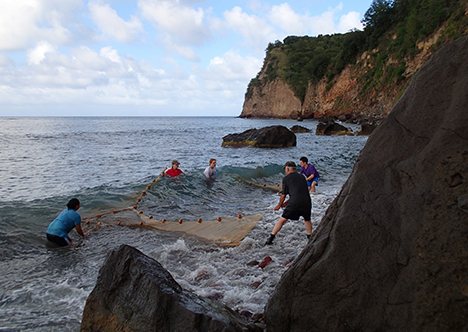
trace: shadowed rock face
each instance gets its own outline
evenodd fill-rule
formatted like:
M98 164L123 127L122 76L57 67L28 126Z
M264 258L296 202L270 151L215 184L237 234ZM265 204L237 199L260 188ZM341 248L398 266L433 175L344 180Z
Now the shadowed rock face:
M118 249L110 254L101 270L95 287L87 299L82 320L81 331L158 331L208 331L212 332L223 331L243 331L246 325L240 316L223 305L201 297L183 289L158 262L130 246L123 245Z
M234 147L244 147L248 146L264 148L275 148L296 146L296 135L286 127L277 125L279 126L270 126L259 129L250 129L242 133L231 134L224 136L222 146L225 147L229 146Z
M468 38L462 38L444 47L431 58L414 78L401 98L387 118L375 129L361 153L348 180L326 213L308 245L282 278L266 307L265 316L268 331L468 331L468 202Z

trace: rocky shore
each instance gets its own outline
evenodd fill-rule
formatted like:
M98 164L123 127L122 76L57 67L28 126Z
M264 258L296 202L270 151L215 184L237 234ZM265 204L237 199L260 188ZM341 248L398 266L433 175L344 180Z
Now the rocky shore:
M468 38L461 38L438 51L419 71L389 115L371 134L342 190L330 206L307 246L284 274L265 308L265 321L268 332L289 331L468 331L468 325L468 181L468 42ZM82 331L261 331L263 326L251 325L225 306L183 290L158 263L129 247L123 247L117 253L111 254L101 272L95 290L90 294L83 314Z

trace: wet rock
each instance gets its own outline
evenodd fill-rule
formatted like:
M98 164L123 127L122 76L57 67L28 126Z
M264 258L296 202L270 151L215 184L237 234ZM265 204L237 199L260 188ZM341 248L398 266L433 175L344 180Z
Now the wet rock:
M246 264L248 266L258 266L259 262L255 260L253 261L251 261Z
M264 268L272 262L273 262L273 261L270 256L266 256L259 264L259 267L263 269Z
M262 283L261 281L256 281L252 283L252 287L254 288L258 288Z
M264 314L262 313L255 313L254 315L253 313L252 320L255 322L263 322L264 320Z
M248 331L255 332L263 332L265 327L263 324L255 323L250 323L247 325Z
M468 122L468 37L463 37L445 46L433 56L412 79L403 95L388 116L374 131L361 152L349 178L326 212L306 247L283 275L265 308L265 319L268 332L331 331L339 332L352 331L468 331L468 288L468 232L467 215L461 207L466 207L468 166L466 155ZM436 194L424 196L429 191Z
M297 125L295 125L290 128L290 130L294 133L306 133L311 132L311 130L307 128Z
M316 131L316 135L350 135L352 136L353 134L349 129L333 121L334 120L330 120L326 122L322 122L317 125Z
M356 135L361 136L369 136L374 130L379 125L375 122L366 122L361 124L361 128L360 131L357 132Z
M81 326L81 331L203 331L243 331L246 325L241 316L225 306L205 298L200 297L182 288L164 268L155 260L143 254L135 248L123 244L119 249L111 252L100 271L96 285L86 301Z
M271 126L258 129L250 129L241 133L230 134L223 137L222 147L245 147L247 146L265 148L270 148L291 147L296 146L296 137L294 133L285 127L277 125L279 126Z
M458 198L458 207L464 211L468 213L468 195L463 195Z

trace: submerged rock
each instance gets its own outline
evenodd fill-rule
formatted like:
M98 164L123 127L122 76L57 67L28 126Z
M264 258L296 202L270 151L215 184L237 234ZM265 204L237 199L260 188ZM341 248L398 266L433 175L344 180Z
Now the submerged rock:
M143 254L135 248L123 244L118 250L111 252L100 271L96 286L87 299L82 320L81 331L168 331L243 331L247 325L239 315L225 306L208 299L200 297L182 288L173 278L170 273L155 260Z
M369 136L374 130L379 125L375 122L363 122L365 123L361 123L361 127L360 131L356 133L356 135L361 136Z
M317 125L316 131L316 135L345 135L352 136L353 134L349 129L337 123L332 120L330 120L326 122L322 122Z
M310 129L297 125L295 125L291 127L290 130L295 133L307 133L311 131Z
M466 211L468 188L468 63L468 37L464 37L444 47L429 60L414 78L387 118L374 131L360 155L349 178L327 211L307 246L289 269L285 272L266 306L265 317L268 331L468 331L468 220Z
M284 126L276 125L278 126L271 126L258 129L252 129L245 131L242 133L230 134L223 137L222 147L230 146L235 147L243 147L248 146L266 148L270 148L291 147L296 146L296 135Z

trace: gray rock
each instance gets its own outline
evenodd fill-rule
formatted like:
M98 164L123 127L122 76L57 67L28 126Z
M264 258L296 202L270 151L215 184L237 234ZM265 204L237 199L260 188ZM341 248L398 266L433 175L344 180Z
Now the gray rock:
M289 269L285 272L266 306L265 319L268 331L468 331L468 220L465 212L458 207L459 198L468 194L468 152L468 38L464 37L447 45L434 55L412 80L404 94L387 118L375 129L361 153L348 180L325 214L307 246Z
M316 135L347 135L349 136L354 134L349 130L349 129L344 126L337 123L332 120L328 120L327 122L322 122L317 125L316 131Z
M242 133L230 134L223 137L222 147L230 146L235 147L243 147L248 146L266 148L270 148L291 147L296 146L296 135L286 127L278 125L279 126L271 126L258 129L251 129Z
M290 130L294 133L307 133L311 132L311 130L302 126L296 125L295 125L290 128Z
M369 136L374 130L378 125L376 122L363 122L365 123L361 123L361 127L360 131L356 133L356 135L361 136Z
M135 248L123 244L118 250L111 252L101 270L95 287L89 296L85 305L81 327L81 331L156 331L160 332L179 331L243 331L247 326L239 315L222 304L200 297L182 288L164 268L155 260L143 254Z

